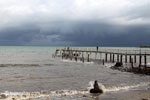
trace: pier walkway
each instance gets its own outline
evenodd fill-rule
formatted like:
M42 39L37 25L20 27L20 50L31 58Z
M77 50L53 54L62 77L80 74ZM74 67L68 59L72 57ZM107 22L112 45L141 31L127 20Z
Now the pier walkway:
M56 49L56 51L55 56L59 55L63 58L62 59L66 58L67 59L69 58L70 60L75 59L77 62L78 60L78 59L83 62L86 60L88 62L95 60L100 61L101 61L103 65L106 63L114 63L118 66L117 64L121 65L120 66L125 63L127 63L131 65L132 72L133 71L145 73L150 73L150 50L144 50L140 48L133 50L117 49L101 48L97 49L91 48L68 48L70 47L66 48Z

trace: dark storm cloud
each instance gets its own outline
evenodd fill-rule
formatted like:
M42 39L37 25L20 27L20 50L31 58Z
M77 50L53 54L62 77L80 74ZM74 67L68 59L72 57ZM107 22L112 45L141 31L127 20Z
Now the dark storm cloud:
M89 25L79 26L81 25L77 26L76 27L70 34L63 35L62 39L69 42L71 41L74 45L83 46L94 46L98 45L105 46L135 46L146 45L150 45L150 39L149 41L150 33L150 28L149 30L150 25L131 25L127 26L121 25L111 25L107 23L108 24L99 24L89 23Z
M53 23L53 28L49 27L48 29L40 29L42 28L31 26L33 27L25 27L21 26L20 28L9 28L4 30L0 32L0 45L4 45L2 44L9 45L55 45L68 46L66 45L75 46L94 46L98 45L105 46L132 46L149 45L150 41L149 36L150 38L150 28L149 30L150 25L120 25L111 23L97 22L83 22L79 21L81 22L67 22L63 24L60 21L59 27Z
M25 43L27 43L31 41L32 41L33 38L36 34L37 33L39 32L39 29L35 29L34 27L30 28L25 27L21 26L22 27L9 27L4 29L0 31L0 42L1 40L0 45L25 45Z
M24 0L20 1L16 0L8 0L4 1L0 1L0 45L36 45L65 46L69 45L72 46L94 46L98 45L107 46L133 46L146 45L150 45L150 39L147 37L150 37L150 15L149 10L150 12L150 0L71 0L73 1L68 0L62 1L64 0L42 0L44 1L38 0Z

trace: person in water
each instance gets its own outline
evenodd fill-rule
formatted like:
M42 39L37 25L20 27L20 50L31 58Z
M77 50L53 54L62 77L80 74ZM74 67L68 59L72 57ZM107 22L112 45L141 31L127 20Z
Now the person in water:
M97 80L95 80L94 85L93 84L94 88L90 90L90 93L103 93L103 90L99 88L99 86Z

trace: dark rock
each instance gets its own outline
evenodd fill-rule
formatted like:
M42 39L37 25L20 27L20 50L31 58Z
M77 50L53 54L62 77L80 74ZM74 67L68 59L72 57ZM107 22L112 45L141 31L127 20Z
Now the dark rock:
M144 99L144 98L141 100L147 100L149 99Z
M83 97L89 97L87 95L83 95Z
M115 67L121 67L123 64L120 62L116 62Z

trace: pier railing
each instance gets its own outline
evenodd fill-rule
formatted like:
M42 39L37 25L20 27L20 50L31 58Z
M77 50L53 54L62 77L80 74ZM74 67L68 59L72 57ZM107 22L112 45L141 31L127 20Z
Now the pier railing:
M143 55L147 54L145 55L150 56L150 50L140 50L142 49L136 50L131 50L117 49L106 49L102 48L98 50L98 51L92 48L88 49L90 48L68 48L70 49L66 48L61 48L63 49L55 49L58 51L66 51L70 50L68 51L80 52L84 52L99 53L109 53L116 54L131 55Z

